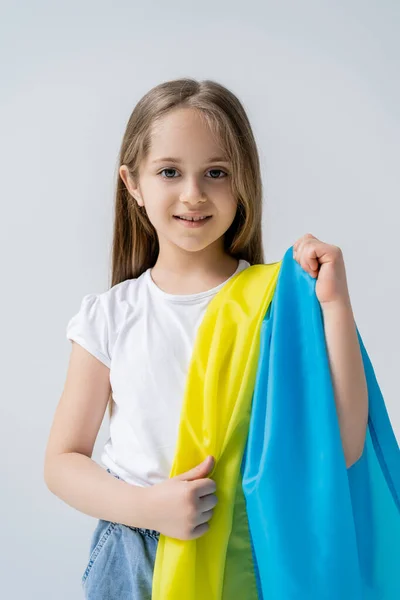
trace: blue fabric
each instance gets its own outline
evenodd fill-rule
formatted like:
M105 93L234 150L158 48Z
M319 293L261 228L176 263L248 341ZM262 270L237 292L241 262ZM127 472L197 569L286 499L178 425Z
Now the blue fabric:
M342 447L325 340L321 307L315 293L316 281L293 259L291 246L284 256L274 297L262 324L260 342L260 352L248 439L242 465L242 481L260 585L260 600L400 600L400 452L372 366L358 332L369 392L369 420L364 452L359 461L347 470ZM379 307L374 316L379 318Z

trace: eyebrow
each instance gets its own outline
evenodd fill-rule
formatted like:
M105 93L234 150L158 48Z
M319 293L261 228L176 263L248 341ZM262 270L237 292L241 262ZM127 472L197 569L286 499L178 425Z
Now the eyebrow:
M172 162L177 164L182 163L182 160L181 160L177 158L169 157L165 157L163 158L159 158L152 161L153 163L162 162ZM215 156L217 157L212 157L206 161L206 163L219 162L230 162L227 157L221 156Z

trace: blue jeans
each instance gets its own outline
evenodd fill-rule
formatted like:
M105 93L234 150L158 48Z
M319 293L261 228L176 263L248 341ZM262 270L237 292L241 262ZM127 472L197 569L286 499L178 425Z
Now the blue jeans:
M89 561L82 578L82 585L86 600L151 600L154 565L159 536L158 531L133 527L100 519L92 536L89 554ZM118 475L107 469L109 473L120 479Z

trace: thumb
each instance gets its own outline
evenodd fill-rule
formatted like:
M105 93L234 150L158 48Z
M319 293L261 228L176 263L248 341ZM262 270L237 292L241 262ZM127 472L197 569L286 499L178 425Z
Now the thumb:
M199 464L190 470L175 477L175 479L190 481L206 477L207 474L211 471L214 466L214 457L210 455Z

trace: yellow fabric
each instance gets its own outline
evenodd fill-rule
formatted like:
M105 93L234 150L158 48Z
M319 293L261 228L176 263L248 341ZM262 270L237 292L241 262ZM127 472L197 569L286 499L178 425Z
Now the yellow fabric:
M215 457L215 468L209 476L216 481L218 503L214 510L209 531L196 540L180 540L160 535L154 568L152 600L256 600L257 595L244 498L241 488L240 468L248 432L252 398L258 361L261 323L273 297L282 261L268 265L253 265L233 277L210 302L198 331L187 377L176 450L170 477L183 473L200 463L210 454Z

